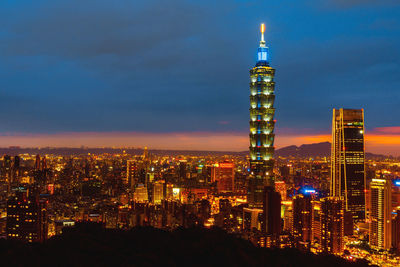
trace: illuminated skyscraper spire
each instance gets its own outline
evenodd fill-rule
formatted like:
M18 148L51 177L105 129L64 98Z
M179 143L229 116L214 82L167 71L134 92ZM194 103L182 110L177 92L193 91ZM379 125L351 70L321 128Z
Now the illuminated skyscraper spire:
M261 24L261 29L260 27L261 35L260 47L265 47L264 32L265 34L265 24Z
M249 185L248 200L250 207L261 207L263 202L262 195L264 186L274 186L273 171L274 162L273 158L274 148L274 116L275 110L273 106L275 97L274 92L274 80L275 69L269 67L268 48L264 39L265 25L261 23L261 40L257 52L257 61L255 66L250 71L250 162L251 176L249 180Z
M266 43L264 37L265 28L265 24L261 24L260 33L261 31L261 38L259 47L257 53L257 65L267 65L268 63L269 58L268 57L268 48L266 45Z

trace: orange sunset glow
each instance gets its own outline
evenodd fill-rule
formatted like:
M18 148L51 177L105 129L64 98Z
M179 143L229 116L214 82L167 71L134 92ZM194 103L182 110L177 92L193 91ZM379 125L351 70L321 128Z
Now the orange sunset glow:
M43 147L49 146L58 147L78 147L82 146L93 147L141 147L148 146L153 149L190 150L233 151L246 151L248 148L248 138L247 133L240 133L230 132L224 133L202 132L151 133L137 132L107 132L103 133L93 132L86 132L80 133L74 132L72 133L42 134L12 135L0 136L0 146ZM366 132L366 152L398 156L400 155L400 127L389 127L385 128L377 128ZM277 149L291 145L298 145L325 142L331 142L331 134L301 134L297 135L293 134L280 134L276 136L275 145Z

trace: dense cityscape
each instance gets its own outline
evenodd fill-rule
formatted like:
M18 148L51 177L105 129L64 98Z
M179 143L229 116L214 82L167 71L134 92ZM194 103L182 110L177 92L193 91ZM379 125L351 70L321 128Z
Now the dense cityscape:
M10 147L1 160L0 179L0 206L1 210L0 233L4 239L17 240L28 243L43 242L61 234L64 230L84 222L96 223L107 229L129 229L146 226L171 231L182 228L202 227L212 229L216 227L250 242L256 247L267 248L295 248L301 251L317 254L334 254L352 263L363 258L370 263L382 266L398 266L400 262L400 162L398 158L373 155L366 156L364 135L365 125L363 109L333 109L331 150L325 155L315 156L278 155L274 149L275 132L275 84L274 79L275 71L270 62L268 47L264 38L265 27L262 23L256 64L250 71L250 141L249 152L196 152L151 150L151 146L137 149L128 148L92 151L86 148L77 149L70 153L63 153L61 149L47 149L45 153L29 153L18 147Z

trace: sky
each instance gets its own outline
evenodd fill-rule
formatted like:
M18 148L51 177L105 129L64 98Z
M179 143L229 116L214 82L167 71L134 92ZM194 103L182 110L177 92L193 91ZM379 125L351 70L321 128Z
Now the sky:
M276 146L296 145L330 140L332 108L363 108L365 112L366 148L369 152L400 155L400 2L396 0L284 0L280 1L210 0L150 0L144 1L122 0L51 0L21 1L2 0L0 11L0 146L128 146L157 148L241 151L248 149L249 99L249 69L254 66L259 39L259 24L266 23L266 40L271 52L271 66L276 68Z

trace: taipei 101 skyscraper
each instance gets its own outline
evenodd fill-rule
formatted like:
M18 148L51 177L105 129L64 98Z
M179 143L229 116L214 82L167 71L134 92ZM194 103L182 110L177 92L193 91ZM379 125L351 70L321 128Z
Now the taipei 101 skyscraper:
M264 39L265 25L261 24L261 39L257 54L257 61L255 66L250 71L250 154L250 174L248 190L248 203L251 208L258 208L262 207L263 199L263 192L264 186L274 186L273 168L274 164L273 156L274 152L274 116L275 110L273 106L275 97L274 92L275 83L274 78L275 70L269 64L269 52Z

